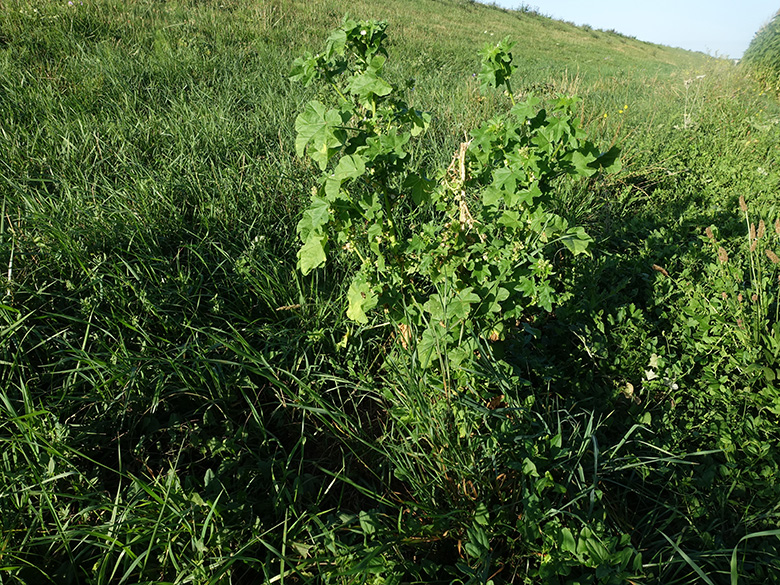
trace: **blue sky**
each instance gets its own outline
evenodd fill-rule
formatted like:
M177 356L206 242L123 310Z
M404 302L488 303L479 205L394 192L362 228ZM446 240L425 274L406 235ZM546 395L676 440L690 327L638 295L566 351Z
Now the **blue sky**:
M714 55L739 58L748 47L756 31L773 17L780 7L780 0L558 0L498 0L496 4L509 8L516 8L525 5L547 16L581 25L587 24L598 29L612 29L645 41L702 52Z

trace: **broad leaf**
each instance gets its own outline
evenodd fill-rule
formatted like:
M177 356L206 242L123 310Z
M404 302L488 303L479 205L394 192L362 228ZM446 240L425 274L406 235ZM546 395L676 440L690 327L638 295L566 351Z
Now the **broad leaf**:
M364 174L366 169L363 157L356 155L346 155L340 159L333 173L326 179L324 189L329 201L334 201L338 198L342 184L344 180L356 178Z
M431 366L432 362L438 358L441 350L448 346L449 337L446 332L446 329L437 322L432 323L423 332L421 338L417 344L417 357L422 368L426 369Z
M574 255L584 254L588 252L589 245L593 242L592 238L588 235L582 227L577 227L571 228L559 239Z
M443 298L437 294L432 294L423 306L424 310L431 315L431 320L437 322L443 321L445 318L445 306Z
M354 179L364 174L366 170L365 164L362 157L355 155L346 155L341 158L334 172L334 177L339 180Z
M594 163L600 167L605 171L609 173L614 173L619 172L622 168L622 162L620 159L620 149L616 146L614 146L607 151L599 155Z
M295 125L297 134L295 145L298 156L303 156L308 146L312 159L319 164L321 170L325 169L329 160L344 143L346 136L341 126L348 120L348 113L335 110L327 110L325 105L317 101L311 101L306 106L304 110L296 119Z
M581 176L589 177L596 173L598 169L593 167L592 163L597 160L595 156L589 153L580 151L574 151L571 156L571 162L577 173Z
M358 273L353 280L349 288L347 295L348 302L347 317L359 323L365 324L369 322L366 312L374 308L377 304L377 297L372 288L366 281L365 277L362 273Z
M319 197L314 197L309 208L303 215L297 226L297 230L303 243L307 241L311 232L316 231L330 221L331 217L329 202Z
M489 207L498 207L500 203L504 200L505 193L501 190L492 185L490 185L483 191L482 196L482 202L484 206Z
M358 97L361 102L365 105L369 104L374 96L384 96L390 94L393 89L391 85L379 76L376 71L370 69L364 73L355 76L350 80L348 88L350 92ZM379 59L382 57L375 57L374 60Z
M447 305L447 317L459 320L464 320L468 318L471 310L471 304L480 302L480 297L474 293L472 287L468 287L457 293L453 299L450 299Z
M420 205L429 200L434 186L434 182L426 179L414 173L410 173L404 180L403 189L411 194L412 199L415 205Z
M316 232L311 232L302 248L298 252L298 269L305 275L314 269L325 264L326 260L325 247L327 240L327 235Z
M317 75L317 71L318 59L309 52L306 52L303 56L296 59L293 63L289 79L292 81L300 82L307 86L311 83L312 79Z

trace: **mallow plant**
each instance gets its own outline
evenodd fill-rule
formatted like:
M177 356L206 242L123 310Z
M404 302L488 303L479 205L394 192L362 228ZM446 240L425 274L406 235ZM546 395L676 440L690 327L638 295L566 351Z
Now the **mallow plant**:
M328 39L323 53L307 53L294 62L291 79L308 85L318 83L320 99L311 100L296 119L296 149L299 156L308 156L322 173L297 228L302 244L298 254L298 267L304 275L324 265L335 250L344 250L354 259L355 269L347 295L346 316L364 325L377 312L394 325L402 346L416 349L418 360L425 368L444 360L453 368L471 359L484 343L502 340L529 311L550 311L558 300L552 254L564 250L574 255L587 253L591 240L585 231L548 210L552 182L561 176L589 177L601 171L616 171L620 165L616 147L602 153L588 138L576 113L577 97L561 97L545 105L531 94L519 102L512 93L513 44L505 40L482 50L482 66L478 77L483 91L504 91L507 107L474 131L453 155L451 164L426 176L414 169L410 145L425 132L432 115L411 109L384 73L387 60L385 22L346 20Z

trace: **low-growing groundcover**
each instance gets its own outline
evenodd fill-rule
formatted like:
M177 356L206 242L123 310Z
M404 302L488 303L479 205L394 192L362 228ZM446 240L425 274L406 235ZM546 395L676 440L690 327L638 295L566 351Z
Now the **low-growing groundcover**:
M324 21L337 26L347 6L286 3L14 3L0 14L0 264L3 268L0 334L0 579L3 583L506 582L551 583L764 583L778 580L778 314L777 103L761 95L732 65L554 22L528 11L517 14L455 1L448 8L452 67L425 40L442 37L439 3L387 4L407 24L403 35L375 21L346 20L320 55ZM543 28L590 59L578 79L551 74L525 53L520 29ZM517 46L496 42L487 31L514 29ZM312 51L290 74L289 48ZM562 96L579 84L580 102ZM352 11L380 11L352 1Z

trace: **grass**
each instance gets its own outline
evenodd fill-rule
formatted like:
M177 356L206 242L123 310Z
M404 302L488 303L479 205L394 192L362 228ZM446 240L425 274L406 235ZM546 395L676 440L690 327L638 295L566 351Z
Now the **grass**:
M755 35L742 60L744 64L750 71L752 75L759 83L763 84L766 90L776 93L778 88L778 75L776 62L773 58L778 46L778 38L779 26L778 13L762 27Z
M774 232L779 105L729 62L554 21L528 10L514 12L468 2L275 1L271 2L33 2L6 0L0 13L0 445L0 583L488 582L605 583L769 582L778 577L778 399L777 273L764 248L780 252ZM474 79L480 45L510 36L519 42L521 93L577 93L585 100L581 116L600 143L624 148L624 169L618 176L558 185L553 207L596 239L592 257L560 265L560 287L572 297L531 324L542 334L517 335L499 361L485 347L474 374L481 387L444 397L442 380L399 349L381 318L361 328L344 319L341 282L350 268L344 259L305 279L295 269L295 223L311 189L315 171L294 155L294 118L317 90L299 90L285 79L292 59L304 50L317 50L345 13L390 21L390 78L409 85L408 102L435 115L415 160L422 170L447 164L464 133L502 106L502 96L482 96ZM747 233L762 218L769 229L754 251ZM766 310L752 310L751 295L760 294ZM716 257L720 246L730 254L725 267ZM709 225L715 229L717 248L703 233ZM738 319L756 333L743 336Z

